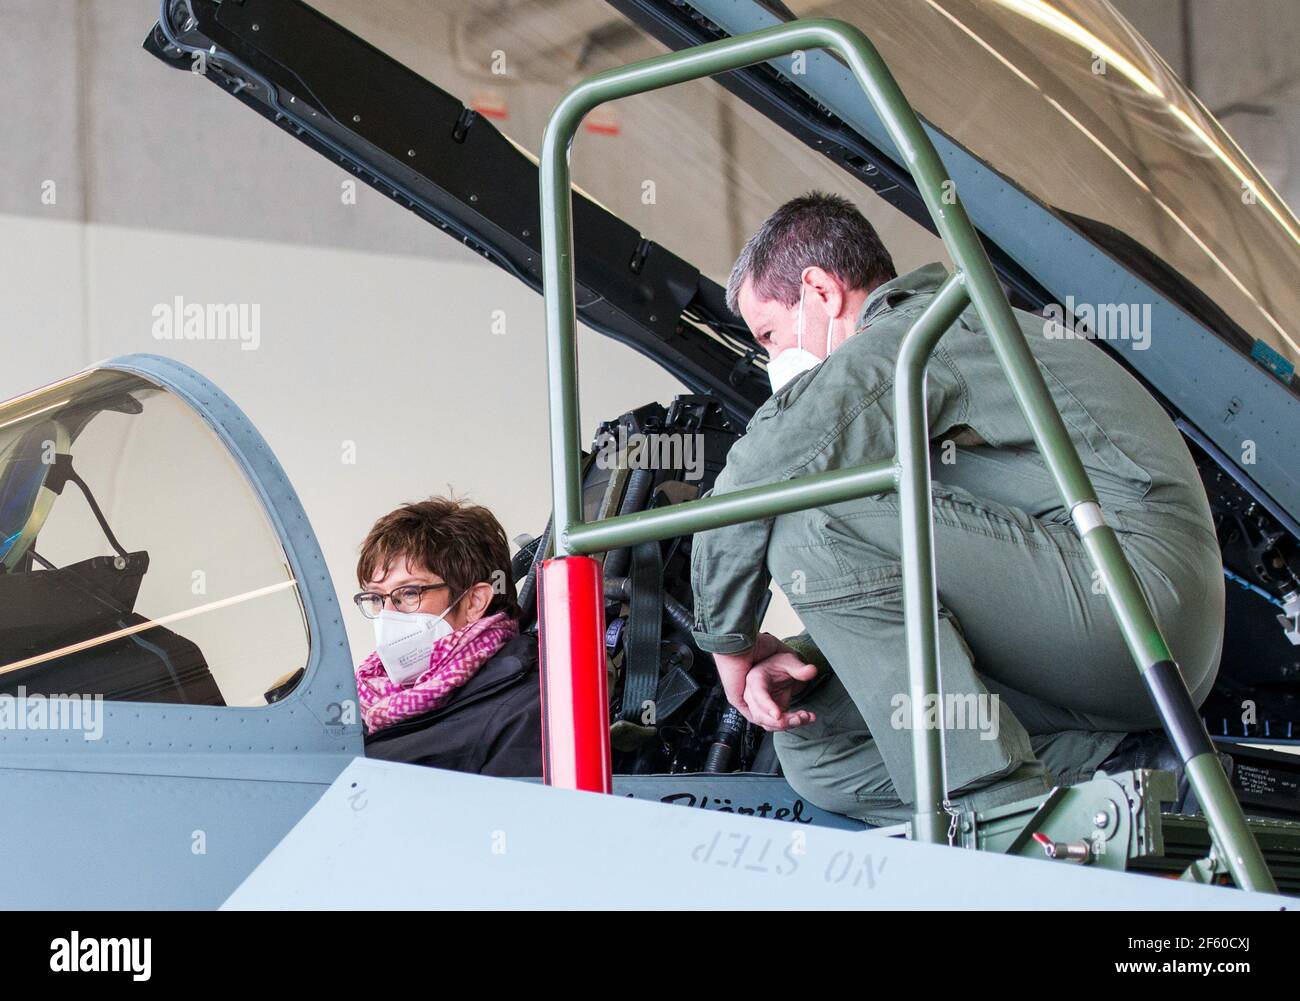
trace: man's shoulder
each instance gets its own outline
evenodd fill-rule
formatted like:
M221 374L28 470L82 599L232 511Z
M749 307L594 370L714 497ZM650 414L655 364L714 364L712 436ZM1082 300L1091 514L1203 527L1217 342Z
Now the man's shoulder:
M891 382L900 344L910 324L899 317L889 314L870 327L856 333L835 349L823 363L809 373L805 379L792 386L783 401L787 410L811 406L819 410L845 396L858 400L864 395L885 390Z

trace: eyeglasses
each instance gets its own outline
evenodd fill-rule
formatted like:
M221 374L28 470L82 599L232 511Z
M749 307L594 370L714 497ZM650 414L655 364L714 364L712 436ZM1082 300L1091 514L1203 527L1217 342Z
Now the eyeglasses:
M450 587L446 582L437 584L421 585L414 584L401 586L386 594L375 591L367 591L356 594L353 600L363 615L371 619L377 618L382 613L386 601L391 601L394 609L399 612L409 613L418 610L425 592Z

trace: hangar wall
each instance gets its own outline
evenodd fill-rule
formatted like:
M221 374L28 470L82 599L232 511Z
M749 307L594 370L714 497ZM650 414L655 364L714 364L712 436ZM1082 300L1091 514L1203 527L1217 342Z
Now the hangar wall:
M544 357L539 296L464 252L457 258L392 255L5 215L0 221L5 260L0 265L0 325L9 337L0 395L8 396L61 377L93 361L135 351L170 355L202 372L235 399L265 436L297 489L325 552L358 657L373 648L368 625L351 606L357 545L374 518L402 502L452 490L492 507L511 536L542 531L550 507ZM651 399L668 399L681 388L666 372L613 342L584 330L579 340L583 366L583 424L586 428ZM260 306L259 347L246 352L237 341L159 341L152 335L152 309L180 294L188 302L252 301ZM492 333L492 310L504 310L505 333Z

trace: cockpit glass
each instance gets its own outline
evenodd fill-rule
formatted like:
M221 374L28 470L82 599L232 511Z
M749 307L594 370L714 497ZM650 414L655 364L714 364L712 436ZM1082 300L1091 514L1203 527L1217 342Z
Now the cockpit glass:
M99 695L108 700L257 707L286 696L298 681L307 662L309 637L296 583L283 549L252 486L214 431L183 400L135 375L97 369L0 406L0 695Z
M4 468L4 475L0 482L0 564L11 565L21 557L25 528L36 514L37 503L51 467L43 460L41 446L44 440L52 440L50 431L45 431L42 437L42 426L36 426L24 435L14 437L0 455Z
M1183 303L1205 296L1213 305L1193 312L1243 351L1257 339L1292 363L1300 362L1300 222L1232 139L1146 42L1109 4L1095 0L789 0L764 6L803 17L837 17L859 26L877 46L920 115L1042 202L1057 210L1109 253ZM901 271L945 256L940 241L710 79L641 95L598 108L587 120L572 149L573 182L650 238L685 257L715 280L724 280L742 242L779 203L814 187L851 197L881 231ZM324 13L472 106L524 149L537 151L547 117L566 88L589 74L665 51L604 0L463 0L454 4L358 4L350 0L312 0Z
M876 45L915 108L927 120L1044 203L1068 215L1092 239L1129 265L1150 273L1151 258L1207 296L1251 338L1260 340L1294 364L1300 360L1300 222L1247 156L1136 30L1107 3L1081 0L787 0L794 15L841 18L860 27Z

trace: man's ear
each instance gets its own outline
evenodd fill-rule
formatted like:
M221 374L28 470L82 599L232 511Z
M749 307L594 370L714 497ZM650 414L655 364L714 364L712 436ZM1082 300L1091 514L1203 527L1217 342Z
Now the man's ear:
M819 299L825 312L833 319L839 319L844 311L847 300L847 289L837 276L818 266L810 266L803 271L802 279L807 288L806 294L810 297L815 296Z
M494 594L493 586L486 582L479 582L471 587L463 599L465 607L464 611L466 624L471 624L482 618L485 614Z

